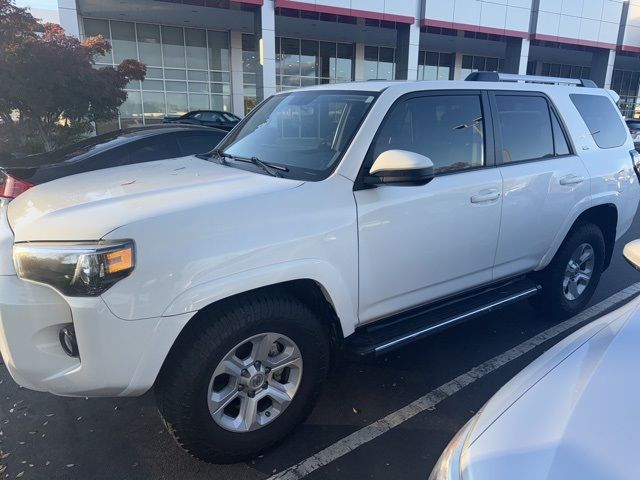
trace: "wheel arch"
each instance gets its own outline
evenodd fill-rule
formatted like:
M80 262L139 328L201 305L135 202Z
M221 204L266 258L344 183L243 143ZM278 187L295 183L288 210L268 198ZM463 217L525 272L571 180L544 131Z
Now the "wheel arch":
M608 268L611 261L615 244L618 219L618 211L616 205L611 203L593 206L582 212L574 222L571 228L567 234L577 226L582 223L592 223L599 227L604 237L605 243L605 256L604 269Z
M602 231L605 242L605 255L604 270L610 265L615 244L618 219L618 211L617 206L613 203L602 203L604 204L594 205L580 213L568 227L562 236L559 236L553 249L548 252L541 263L541 265L535 270L539 271L548 265L553 259L569 234L579 225L585 223L591 223L597 226Z
M344 335L342 325L336 311L331 297L323 285L315 280L307 278L301 278L267 285L237 293L215 301L198 310L188 321L174 340L160 367L158 377L166 365L181 349L185 348L184 339L188 337L191 331L198 328L204 323L215 321L215 311L231 301L236 300L240 297L250 296L256 294L280 294L285 293L297 299L311 310L318 313L330 341L332 348L331 356L333 363L337 357Z

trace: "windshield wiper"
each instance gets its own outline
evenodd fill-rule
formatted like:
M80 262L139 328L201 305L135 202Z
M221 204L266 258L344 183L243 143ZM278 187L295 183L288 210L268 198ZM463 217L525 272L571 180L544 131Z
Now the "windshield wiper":
M231 155L226 153L221 149L215 149L210 152L203 154L199 154L195 156L202 159L209 160L215 157L220 160L220 164L227 165L226 159L231 159L235 158Z
M228 156L227 158L230 158L236 161L250 163L260 168L269 175L277 177L282 177L281 171L288 171L288 168L265 163L255 156L247 158L247 157Z
M207 159L215 157L219 159L222 165L228 165L227 159L246 163L250 163L258 167L271 176L282 177L281 172L289 172L288 168L276 165L268 164L255 157L243 157L235 156L225 152L221 149L214 149L214 150L199 157Z

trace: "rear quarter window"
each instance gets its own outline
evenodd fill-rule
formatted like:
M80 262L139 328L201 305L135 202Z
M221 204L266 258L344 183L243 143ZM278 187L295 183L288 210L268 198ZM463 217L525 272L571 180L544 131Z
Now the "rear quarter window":
M613 148L623 145L627 139L628 131L621 119L618 110L609 98L601 95L575 94L569 96L585 123L598 147L602 149Z

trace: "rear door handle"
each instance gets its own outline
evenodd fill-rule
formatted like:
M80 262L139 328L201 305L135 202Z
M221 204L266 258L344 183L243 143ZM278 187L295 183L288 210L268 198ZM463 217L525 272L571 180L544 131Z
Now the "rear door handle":
M582 183L584 181L584 177L578 175L572 174L570 174L563 177L559 180L560 185L566 186L567 185L573 185Z
M498 189L487 189L479 192L471 197L471 203L477 204L478 203L485 203L497 200L500 198L501 194Z

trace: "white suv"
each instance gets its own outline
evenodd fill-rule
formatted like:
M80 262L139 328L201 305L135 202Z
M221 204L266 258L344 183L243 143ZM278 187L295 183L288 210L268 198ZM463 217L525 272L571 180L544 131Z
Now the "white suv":
M175 439L192 454L207 461L228 462L248 458L286 436L309 413L336 352L344 348L362 355L380 353L528 296L551 316L576 314L587 303L611 257L614 242L630 227L640 198L635 149L612 95L587 81L562 80L563 86L547 84L554 80L483 73L463 82L374 82L332 85L278 94L266 100L239 124L213 153L77 174L31 188L3 206L0 216L0 347L8 369L19 385L60 395L134 396L155 387L159 409ZM12 179L5 174L1 191L12 193Z

